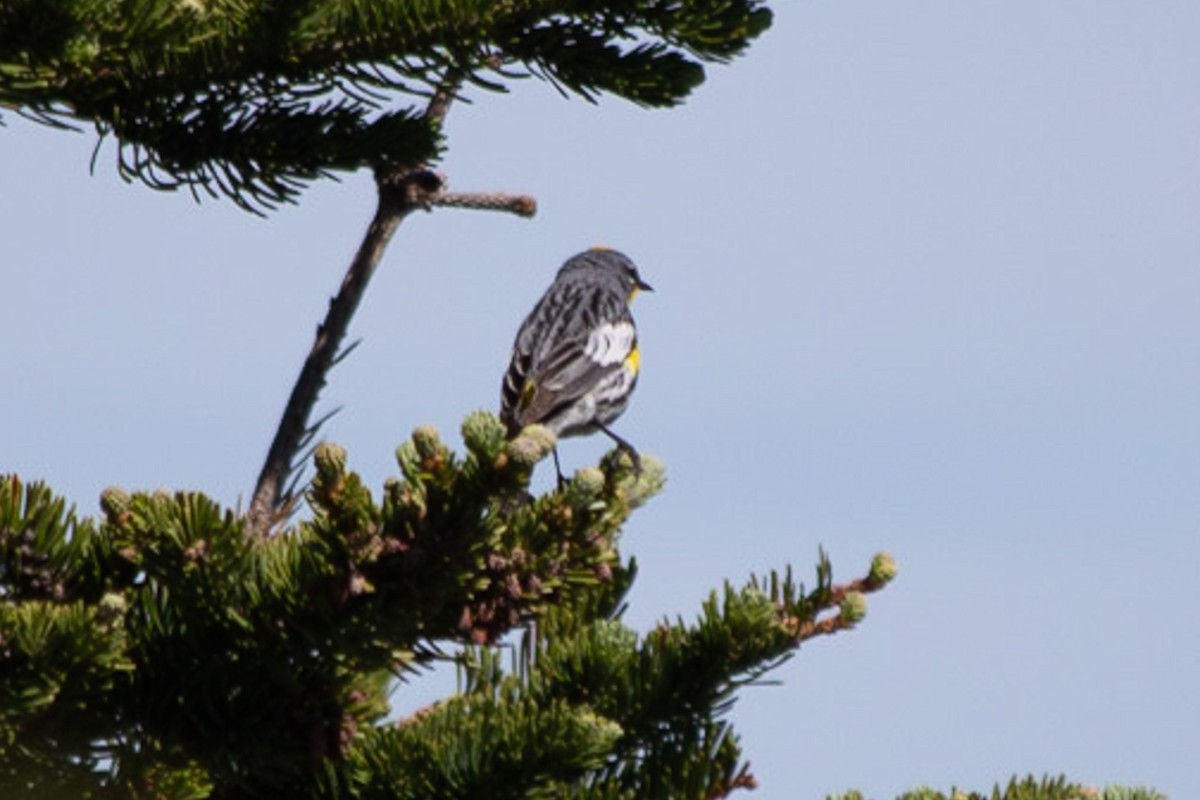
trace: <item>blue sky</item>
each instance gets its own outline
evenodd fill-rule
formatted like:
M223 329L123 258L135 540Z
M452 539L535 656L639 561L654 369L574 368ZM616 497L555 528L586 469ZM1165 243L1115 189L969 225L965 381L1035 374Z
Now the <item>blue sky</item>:
M668 465L668 488L629 523L622 547L642 565L628 620L643 630L665 615L692 615L711 587L791 562L806 576L823 545L842 579L862 573L875 551L893 552L902 572L856 631L808 644L768 685L747 691L733 713L765 798L817 797L856 786L881 799L923 783L983 789L1015 772L1064 773L1084 783L1152 784L1176 799L1200 796L1194 753L1200 738L1200 582L1200 245L1200 7L1193 2L779 2L775 27L733 67L710 69L710 80L682 109L649 112L609 99L594 107L534 81L451 110L446 172L454 188L531 192L541 203L535 220L450 210L409 218L398 234L352 328L365 343L334 374L323 407L345 406L326 429L372 486L395 472L392 450L417 424L434 423L452 440L465 413L495 406L514 330L564 258L597 242L627 251L658 291L637 300L645 372L618 432ZM42 130L9 115L0 134L3 390L0 394L0 469L46 480L90 514L103 487L201 489L232 505L249 493L289 387L373 208L368 176L321 184L269 219L120 182L109 145L88 176L93 137ZM568 469L596 459L605 442L573 439L561 449ZM436 676L412 696L444 690Z

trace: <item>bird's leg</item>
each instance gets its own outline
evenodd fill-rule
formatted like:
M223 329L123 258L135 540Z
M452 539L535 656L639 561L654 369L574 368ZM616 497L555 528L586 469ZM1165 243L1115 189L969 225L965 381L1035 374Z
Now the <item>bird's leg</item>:
M564 488L566 482L561 471L558 453L557 450L557 446L555 445L552 450L552 451L557 478L557 486L560 491Z
M632 460L635 474L640 473L641 469L640 456L636 449L627 441L602 424L598 424L598 429L607 435L617 444L618 448L622 450L628 454Z

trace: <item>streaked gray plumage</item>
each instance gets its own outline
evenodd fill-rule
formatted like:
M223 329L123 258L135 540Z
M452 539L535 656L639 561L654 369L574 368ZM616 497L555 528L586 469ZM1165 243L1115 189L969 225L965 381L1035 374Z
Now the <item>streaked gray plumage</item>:
M512 437L528 424L541 423L561 437L586 434L600 429L637 457L633 448L606 428L624 411L637 381L640 363L636 328L628 305L638 290L653 290L640 277L631 259L614 250L594 248L566 260L554 281L519 328L514 344L511 361L502 384L500 416Z

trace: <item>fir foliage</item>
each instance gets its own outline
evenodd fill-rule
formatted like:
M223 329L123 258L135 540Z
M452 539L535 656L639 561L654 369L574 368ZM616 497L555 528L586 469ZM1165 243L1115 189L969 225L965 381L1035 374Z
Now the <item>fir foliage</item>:
M0 486L0 796L419 798L454 797L719 797L754 783L725 714L738 690L790 656L804 639L854 624L838 612L848 589L835 586L823 557L814 588L807 591L786 574L753 578L740 588L728 585L704 602L696 619L667 621L642 636L620 622L636 567L617 551L621 524L664 485L662 464L647 455L638 472L619 450L546 495L528 495L531 471L549 452L555 438L538 426L507 442L499 419L480 411L464 422L465 456L450 451L431 428L420 428L396 451L400 472L375 499L334 444L318 446L308 501L312 517L268 539L245 536L245 518L196 493L103 493L101 519L80 519L44 486L5 476ZM399 722L388 722L389 687L438 660L458 663L462 691ZM854 591L882 587L868 575Z
M118 142L120 173L158 188L180 187L228 196L251 210L291 200L306 182L321 176L366 166L421 164L437 157L441 146L439 123L421 115L423 100L452 81L501 91L513 79L536 74L566 92L590 99L607 92L646 106L674 106L704 79L704 64L732 59L769 26L772 15L761 0L571 0L306 0L302 2L225 0L0 0L0 105L50 125L91 124Z
M988 793L970 792L955 788L946 793L925 786L900 795L896 800L1167 800L1164 796L1150 789L1124 787L1116 785L1098 789L1070 782L1063 776L1037 778L1033 776L1013 777L1004 788L997 785ZM826 800L868 800L861 792L855 790L842 794L829 796Z

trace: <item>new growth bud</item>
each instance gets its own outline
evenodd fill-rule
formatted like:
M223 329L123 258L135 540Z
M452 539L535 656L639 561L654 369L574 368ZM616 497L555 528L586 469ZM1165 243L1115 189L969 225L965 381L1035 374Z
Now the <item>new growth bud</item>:
M582 500L589 500L599 496L603 491L605 484L605 475L600 469L593 467L585 467L577 470L571 482L571 492Z
M518 465L530 468L550 454L556 443L557 438L551 430L544 426L535 424L527 427L514 439L508 443L506 450L511 460Z
M435 427L430 425L423 425L414 430L411 438L418 454L422 460L432 459L439 455L441 445L439 433Z
M463 439L467 448L485 462L493 461L503 448L506 440L506 432L504 426L494 414L484 411L476 411L468 416L462 426Z
M894 559L890 554L884 553L879 553L873 558L867 580L873 584L881 586L891 581L897 575L898 569Z
M124 516L130 510L131 496L123 489L116 487L110 487L102 491L100 498L100 506L107 518L108 522L115 524L119 523Z
M842 620L846 625L854 625L860 621L865 617L867 610L867 606L865 597L862 593L853 591L846 594L839 607L839 613Z
M108 592L101 597L97 607L97 619L104 624L122 617L127 610L128 602L124 596L115 592Z
M637 507L662 490L666 479L666 473L664 464L660 459L652 455L643 455L640 459L640 469L635 475L632 484L627 491L627 496L631 507Z
M333 443L323 442L317 446L314 452L314 462L318 472L326 475L343 473L345 469L347 458L347 453L344 447Z

